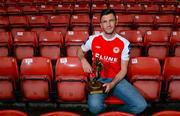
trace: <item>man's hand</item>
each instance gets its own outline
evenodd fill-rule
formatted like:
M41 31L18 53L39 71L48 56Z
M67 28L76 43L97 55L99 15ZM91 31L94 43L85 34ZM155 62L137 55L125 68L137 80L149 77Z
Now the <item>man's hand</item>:
M92 67L91 66L85 58L81 59L82 66L84 70L84 72L88 73L92 73Z
M109 93L110 91L114 86L115 85L111 82L109 83L107 83L103 84L103 87L107 88L105 89L105 93Z

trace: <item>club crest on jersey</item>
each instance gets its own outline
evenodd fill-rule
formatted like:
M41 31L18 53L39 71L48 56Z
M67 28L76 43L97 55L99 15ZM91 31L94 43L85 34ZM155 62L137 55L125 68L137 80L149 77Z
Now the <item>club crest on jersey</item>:
M119 47L114 47L113 50L114 53L119 53L120 51Z

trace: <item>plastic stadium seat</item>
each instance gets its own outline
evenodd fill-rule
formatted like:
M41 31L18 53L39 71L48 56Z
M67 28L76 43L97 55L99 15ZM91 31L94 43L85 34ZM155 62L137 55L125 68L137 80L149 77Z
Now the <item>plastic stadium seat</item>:
M115 111L110 111L112 112L107 112L99 114L98 116L135 116L135 115L128 113Z
M127 4L126 8L126 12L129 13L142 13L143 10L141 4Z
M18 60L22 60L22 59L27 57L31 57L35 56L35 52L37 47L37 38L36 33L32 32L17 32L17 33L14 37L14 53L16 57Z
M108 0L109 4L118 4L122 2L122 0Z
M137 0L137 3L144 4L151 4L152 2L152 0Z
M105 103L108 104L123 104L125 103L121 100L113 96L109 96L105 99Z
M0 28L7 28L9 25L9 21L8 17L2 16L0 16Z
M95 27L100 27L100 13L94 13L92 17L92 26Z
M51 60L55 60L61 56L61 52L60 50L64 42L63 40L63 36L62 36L61 32L49 31L43 31L45 32L41 32L39 36L39 43L40 55L43 57L47 57L51 59Z
M173 111L168 110L164 111L160 111L158 112L153 114L152 116L180 116L180 111Z
M37 14L39 11L37 6L29 5L25 6L23 6L22 9L23 14L29 15L32 14Z
M18 3L18 5L23 6L25 6L32 5L33 1L34 0L19 0Z
M80 115L75 113L64 111L57 111L55 112L51 112L39 115L42 116L80 116Z
M145 33L148 31L154 30L153 29L153 27L149 26L139 26L138 28L137 26L137 31L138 29L141 33L144 38Z
M88 37L89 35L87 31L69 31L66 33L65 42L67 56L77 56L76 54L77 50Z
M117 26L132 26L133 22L134 16L133 14L118 14L120 13L117 14L116 13L118 22Z
M167 94L167 99L170 100L174 101L173 100L179 101L180 99L180 91L179 93L178 88L180 88L180 71L179 73L180 67L180 57L167 57L165 60L164 66L163 69L163 75L165 79L166 83L166 91L168 95Z
M52 5L40 5L39 8L39 12L40 14L45 13L47 14L50 13L48 14L53 13L55 12L54 6Z
M16 6L17 2L19 2L19 0L6 0L6 3L4 3L8 6Z
M26 29L28 25L28 21L26 17L27 16L9 16L10 27L26 27Z
M33 5L39 5L46 4L46 0L33 0Z
M92 0L92 4L100 4L105 3L109 0Z
M0 38L1 36L0 43L0 56L9 56L11 54L12 42L13 44L11 33L7 32L0 32Z
M164 13L175 13L176 11L176 6L171 4L172 5L161 5L161 6L160 9L161 7L161 12Z
M151 101L159 101L160 97L161 86L162 82L161 68L159 60L157 58L145 57L138 57L136 58L132 58L130 61L130 63L128 69L128 77L130 81L137 89L145 98L146 100Z
M6 12L6 8L2 5L1 6L1 1L0 4L0 14L4 15L8 12Z
M58 26L63 27L68 27L70 22L70 15L68 14L62 14L58 15L51 15L49 18L49 22L51 27L60 27Z
M102 3L100 4L92 4L91 11L93 13L101 13L102 10L107 9L107 4L103 3L105 4Z
M63 13L61 14L66 13L71 14L73 11L73 6L70 4L57 4L59 5L55 6L55 9L56 13Z
M137 57L142 55L143 45L143 37L140 32L141 31L136 30L138 31L134 30L128 30L126 31L120 31L120 34L128 40L129 40L131 48L130 53L130 57L132 58L133 57Z
M160 12L160 8L159 5L155 4L145 4L144 7L143 12L146 13L159 13Z
M21 111L15 110L0 110L0 115L3 116L28 116L27 113Z
M49 94L51 90L51 82L53 78L53 73L51 61L50 59L42 57L34 57L30 58L24 58L22 61L20 69L20 75L21 91L23 95L23 99L25 100L32 101L48 101L49 99Z
M13 38L17 35L17 33L21 32L25 32L25 28L22 27L18 28L20 27L16 28L12 28L11 31Z
M20 6L16 6L15 4L15 6L11 6L7 7L7 13L10 15L18 15L22 14L22 10Z
M1 92L0 97L1 102L3 100L11 100L15 99L15 95L14 93L16 89L16 80L17 80L19 75L18 70L16 59L12 57L0 57L0 94Z
M173 31L171 34L170 38L170 42L171 46L170 44L171 48L171 52L173 56L180 56L180 45L179 47L180 43L180 31Z
M89 14L75 14L71 16L71 20L70 23L72 29L75 30L73 28L79 27L82 28L83 27L87 29L85 30L89 30L90 23L90 19Z
M76 0L61 0L62 4L75 4Z
M88 0L76 0L76 3L79 4L90 4L92 2Z
M45 2L47 2L47 4L53 5L57 5L61 2L58 0L50 0Z
M38 35L42 32L47 30L47 28L43 27L36 27L38 28L33 28L32 27L31 32L34 32Z
M156 18L155 22L155 25L158 26L172 26L173 25L175 16L173 15L158 15L160 16L156 16L155 20Z
M74 7L74 11L73 9L74 14L81 13L90 13L90 7L88 3L84 4L75 4Z
M29 15L28 18L29 23L30 27L44 27L44 28L48 26L48 17L43 15Z
M120 4L115 2L116 3L111 3L109 6L110 8L116 11L116 13L125 13L126 12L126 8L124 4Z
M83 69L82 66L80 59L77 57L63 57L58 59L56 65L56 77L55 77L57 82L57 86L58 98L60 101L79 102L83 102L84 101L86 97L85 90L85 84L86 74L85 74Z
M146 54L151 57L155 57L158 58L158 59L163 61L165 58L166 57L169 55L169 38L168 34L169 35L167 31L159 30L153 30L151 31L147 31L144 36L144 45L146 48Z
M147 15L136 15L135 14L133 23L137 26L149 26L153 27L154 23L155 15L151 15L145 14Z
M61 33L65 39L65 37L68 29L68 27L52 27L51 30L54 31L61 32Z

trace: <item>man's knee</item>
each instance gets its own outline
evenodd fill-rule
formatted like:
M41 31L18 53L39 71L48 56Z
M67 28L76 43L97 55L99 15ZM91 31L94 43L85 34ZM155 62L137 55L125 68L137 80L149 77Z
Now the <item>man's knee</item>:
M98 114L104 111L105 109L105 108L104 104L102 104L95 102L90 103L88 104L89 110L90 112L94 114Z
M147 105L147 102L145 101L143 102L139 103L141 104L136 104L133 109L132 109L134 114L138 114L142 112L146 109Z

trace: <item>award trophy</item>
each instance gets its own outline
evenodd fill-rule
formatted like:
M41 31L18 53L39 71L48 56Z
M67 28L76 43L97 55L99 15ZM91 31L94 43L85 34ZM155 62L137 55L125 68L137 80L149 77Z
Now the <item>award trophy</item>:
M88 77L87 89L89 94L102 93L104 92L104 87L102 85L104 84L98 81L98 80L100 77L100 72L102 69L102 64L99 59L100 58L96 58L96 59L93 65L94 65L94 69L95 73L94 71L95 74L93 78L94 79L90 79L90 77Z

